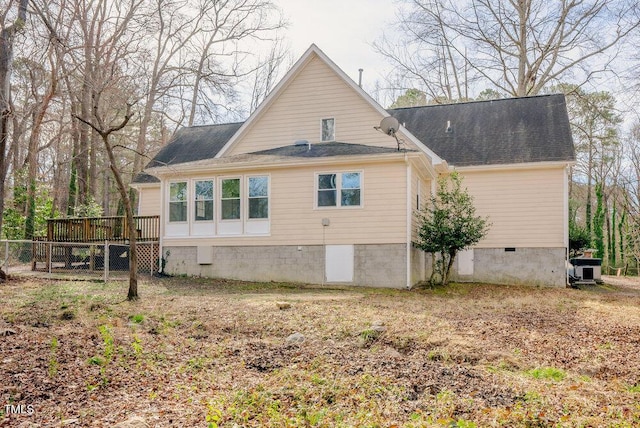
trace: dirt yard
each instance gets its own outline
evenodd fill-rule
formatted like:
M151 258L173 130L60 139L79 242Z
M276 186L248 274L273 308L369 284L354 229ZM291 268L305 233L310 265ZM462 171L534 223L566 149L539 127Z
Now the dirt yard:
M430 426L469 427L502 426L631 427L640 425L640 285L608 278L610 285L585 287L581 290L457 284L445 289L402 291L353 288L338 289L271 283L261 284L181 278L143 280L138 303L126 302L126 282L57 281L28 278L0 285L0 427L91 427L344 426Z

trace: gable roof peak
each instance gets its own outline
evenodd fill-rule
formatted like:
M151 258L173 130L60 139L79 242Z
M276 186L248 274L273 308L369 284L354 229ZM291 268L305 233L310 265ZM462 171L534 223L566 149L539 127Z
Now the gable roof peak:
M223 157L228 150L237 142L264 113L269 107L280 95L308 62L314 57L318 58L322 61L340 78L372 107L379 113L382 119L390 114L363 89L327 56L315 43L312 43L302 56L298 60L276 86L249 117L233 136L215 156L217 158ZM440 164L444 161L421 141L411 134L408 130L403 128L401 131L412 143L429 156L434 164Z

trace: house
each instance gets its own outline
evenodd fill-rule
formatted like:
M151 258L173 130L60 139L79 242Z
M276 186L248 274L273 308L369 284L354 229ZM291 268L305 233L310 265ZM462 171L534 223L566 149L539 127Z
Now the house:
M565 286L568 237L568 168L575 160L564 96L554 95L386 110L374 101L316 46L312 45L246 122L182 128L131 184L139 191L139 215L160 215L161 253L168 273L265 281L287 281L317 283L338 283L384 287L409 287L428 277L431 257L411 245L416 236L415 210L427 202L439 176L458 170L474 199L479 214L490 218L492 226L486 238L457 258L454 280ZM394 137L375 129L388 115L396 118L400 125Z

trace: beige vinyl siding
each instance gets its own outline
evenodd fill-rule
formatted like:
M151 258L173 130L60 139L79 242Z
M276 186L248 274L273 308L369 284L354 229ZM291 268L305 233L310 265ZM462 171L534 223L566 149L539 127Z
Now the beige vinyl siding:
M379 125L382 118L379 113L314 54L309 63L304 66L283 91L261 115L255 119L248 130L230 149L224 156L246 153L294 144L296 140L304 139L312 143L321 142L321 119L335 118L335 141L370 145L396 147L395 139L376 131L373 127Z
M561 167L554 169L540 169L488 171L482 172L460 172L464 178L463 184L474 197L474 203L480 216L488 216L492 225L487 237L479 243L478 248L523 247L564 247L565 189L564 185L565 169Z
M149 187L143 187L138 189L139 193L138 194L139 199L138 204L138 215L145 216L160 215L161 209L160 205L161 203L160 185L158 184L157 186Z
M165 245L310 245L333 244L363 244L406 243L406 165L402 160L388 163L372 164L356 164L349 166L332 166L299 167L269 171L270 181L270 236L248 236L201 238L165 238ZM362 207L315 208L316 173L358 172L362 172L361 186L361 197ZM330 219L330 226L322 227L322 218ZM254 172L247 170L242 173L248 175ZM264 175L265 171L255 172Z
M411 217L412 215L411 222L412 231L411 238L412 242L416 240L418 236L419 221L417 213L430 198L431 182L427 177L427 173L420 168L420 164L416 162L412 162L412 172L411 183L412 187L411 192L411 210L412 208ZM417 196L419 196L419 202L420 206L418 206L418 200Z

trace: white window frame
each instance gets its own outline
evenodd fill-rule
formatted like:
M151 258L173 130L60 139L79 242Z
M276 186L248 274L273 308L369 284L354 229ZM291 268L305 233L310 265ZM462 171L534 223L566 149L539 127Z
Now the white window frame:
M320 122L320 141L323 142L335 142L336 140L336 121L334 117L328 117L326 118L322 118ZM323 122L328 121L331 120L333 124L332 134L333 134L331 139L324 139L323 130Z
M163 235L169 238L180 237L212 238L234 236L269 236L272 211L272 201L271 174L257 173L253 174L247 174L194 177L182 179L174 179L163 182L162 186L164 211L163 218ZM259 177L266 178L267 182L267 196L257 196L256 198L267 198L267 218L249 218L250 212L249 207L251 199L249 189L251 179ZM196 182L209 181L213 183L213 218L209 220L196 220ZM222 195L222 184L224 180L239 180L239 218L229 219L222 219L223 200ZM186 202L186 220L169 222L171 186L177 183L186 183L186 200L179 202Z
M218 205L218 214L217 218L219 222L223 223L242 222L244 213L243 206L243 176L240 175L236 176L224 176L218 177L218 195L217 199ZM222 216L223 187L222 182L226 180L235 180L235 179L239 180L239 195L238 199L240 212L238 218L230 219L223 219ZM237 198L226 198L230 200Z
M170 224L189 224L189 218L190 214L189 203L190 199L189 194L190 191L189 180L172 180L168 182L167 191L167 201L166 208L167 220L166 222ZM171 211L170 207L172 202L184 202L186 207L186 213L185 220L179 221L171 221ZM184 183L186 186L186 199L183 201L171 201L171 185L179 183Z
M261 221L269 221L271 218L271 178L269 174L253 174L251 175L245 175L245 185L246 189L245 190L246 197L243 199L246 201L245 218L246 222ZM250 218L250 210L249 203L250 199L263 198L265 197L251 197L249 187L251 178L263 178L263 177L267 179L267 218Z
M217 223L217 236L235 236L244 234L244 205L243 201L244 195L244 182L243 175L232 175L228 176L219 176L217 180L218 188L216 201L218 206L216 215ZM223 188L222 182L225 180L232 180L235 179L239 180L239 207L240 211L238 219L222 219L222 212L223 200L222 196Z
M216 235L216 227L217 205L218 204L217 197L217 181L215 177L203 177L201 178L195 178L191 180L192 193L190 196L190 203L192 206L192 216L190 219L190 235L197 237L212 237ZM196 182L211 181L213 184L213 215L211 220L196 220L197 203L196 196Z
M245 216L244 233L245 236L256 235L261 235L265 236L270 234L271 210L272 209L271 204L272 197L271 196L271 174L253 174L244 176L245 184L245 196L243 200ZM250 195L249 188L250 179L257 177L267 177L267 218L249 218L250 211L249 206Z
M192 192L192 201L193 205L192 220L195 224L206 223L211 223L215 221L216 213L216 182L215 178L199 178L197 179L193 179ZM199 220L196 218L197 212L197 202L202 201L206 202L209 201L213 203L213 210L211 219ZM198 200L196 192L197 190L197 183L200 182L207 182L207 181L212 183L212 199L202 199Z
M342 170L340 171L332 171L316 172L314 178L315 183L314 186L314 209L318 209L322 210L327 209L360 209L364 208L364 170ZM341 201L342 183L342 174L357 173L360 175L360 205L342 205ZM336 205L332 206L318 206L319 178L320 175L330 175L335 173L336 177Z

